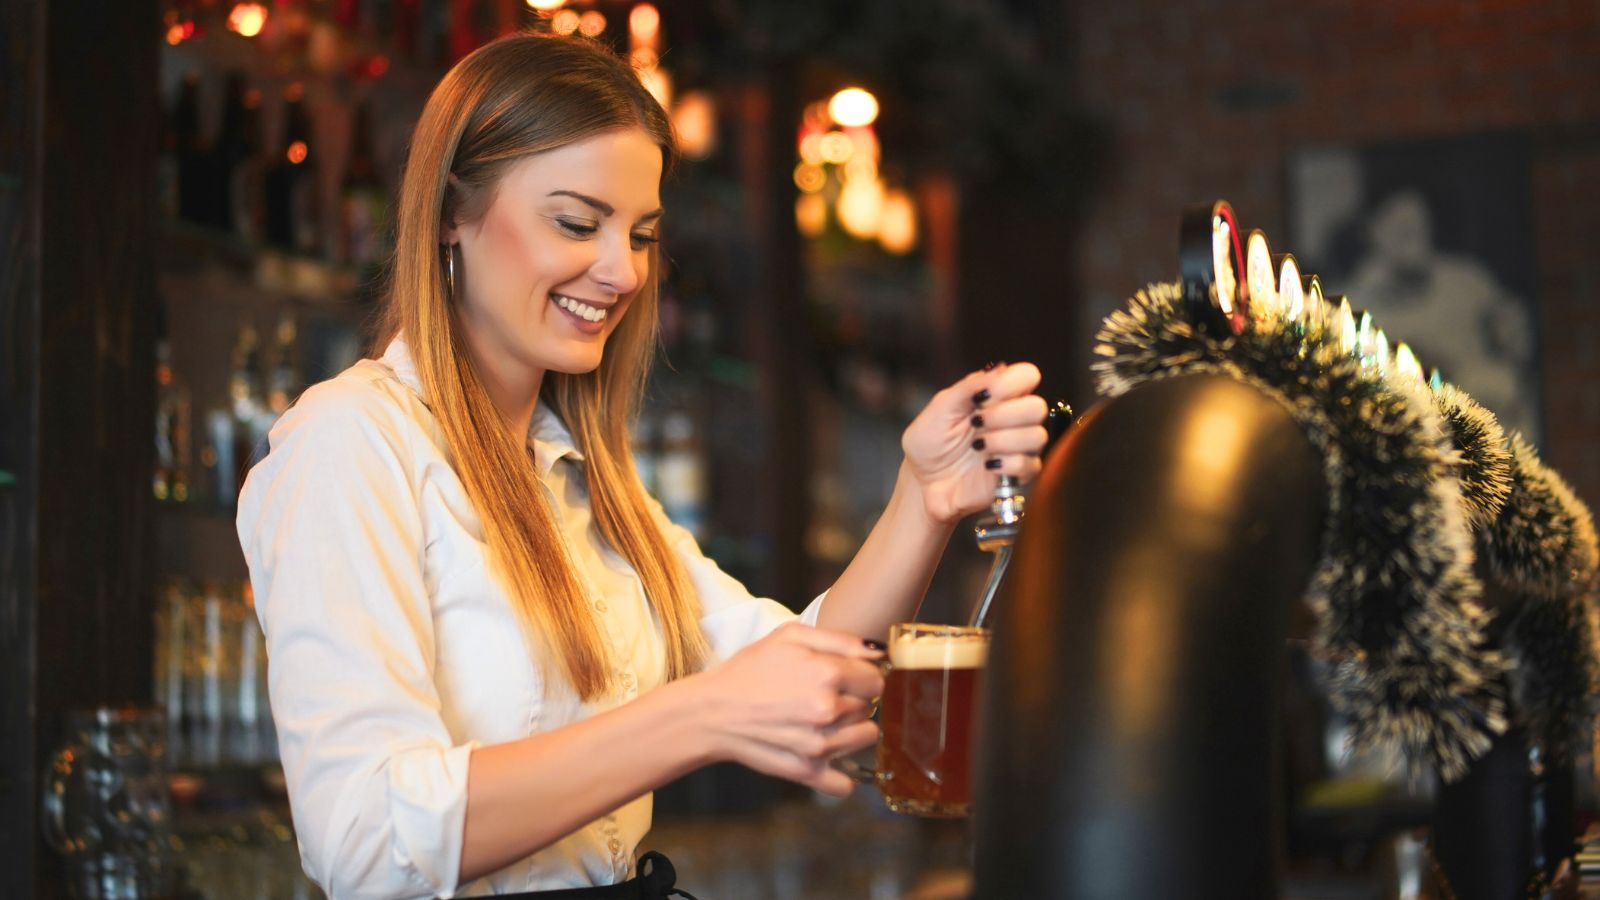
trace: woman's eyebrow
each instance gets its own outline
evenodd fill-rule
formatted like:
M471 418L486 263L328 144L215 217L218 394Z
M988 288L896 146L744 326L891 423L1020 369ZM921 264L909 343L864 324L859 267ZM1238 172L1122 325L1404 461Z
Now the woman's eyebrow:
M593 208L605 216L612 216L615 212L615 208L601 200L578 192L567 190L558 190L550 192L549 196L566 196L580 201ZM664 208L658 208L640 217L640 222L650 221L661 217L665 212Z

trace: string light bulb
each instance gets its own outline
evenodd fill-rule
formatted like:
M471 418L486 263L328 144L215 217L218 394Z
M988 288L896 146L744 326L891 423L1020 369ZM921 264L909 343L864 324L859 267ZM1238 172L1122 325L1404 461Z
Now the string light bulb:
M1415 380L1419 384L1427 384L1420 362L1410 347L1404 342L1400 342L1397 346L1395 353L1395 372L1398 377Z
M1253 317L1260 319L1278 307L1277 291L1269 244L1265 234L1258 228L1249 233L1246 243L1246 283L1248 290L1247 310Z
M598 37L605 30L607 23L606 17L597 10L589 10L580 15L579 32L587 37Z
M268 16L267 8L263 4L255 2L243 2L235 5L228 15L227 24L230 29L245 37L254 37L262 31Z
M1277 300L1277 312L1284 319L1291 322L1298 321L1304 313L1305 300L1301 274L1296 260L1292 254L1285 254L1280 265L1278 285L1276 290Z
M551 20L551 28L556 34L565 35L570 35L577 31L580 23L580 16L576 11L569 9L561 9L555 13Z
M851 87L836 92L828 103L828 112L833 121L845 127L864 127L874 123L880 111L879 102L873 94L861 88Z
M660 14L658 8L649 3L640 3L631 10L629 16L629 26L631 38L637 46L652 46L658 34L660 25Z
M1355 354L1358 349L1358 331L1352 309L1347 298L1341 298L1336 317L1341 349L1346 353Z

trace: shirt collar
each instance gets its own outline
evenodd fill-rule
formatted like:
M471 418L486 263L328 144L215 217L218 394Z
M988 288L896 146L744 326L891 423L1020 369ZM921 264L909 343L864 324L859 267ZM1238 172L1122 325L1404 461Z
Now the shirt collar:
M541 477L548 475L557 461L567 457L581 463L585 458L578 449L567 427L545 402L536 404L527 435L527 444L533 449L536 467ZM389 368L401 382L421 398L423 394L420 379L412 356L403 338L397 336L389 343L379 361Z

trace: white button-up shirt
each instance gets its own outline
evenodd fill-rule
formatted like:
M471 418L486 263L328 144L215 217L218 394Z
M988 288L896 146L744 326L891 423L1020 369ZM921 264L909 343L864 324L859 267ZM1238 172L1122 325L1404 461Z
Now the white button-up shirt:
M408 348L397 339L379 360L362 360L338 376L310 388L271 430L269 454L250 471L239 499L237 525L268 650L270 696L303 867L333 897L448 897L609 884L630 878L635 849L651 824L651 796L646 794L527 858L470 884L457 885L470 750L546 732L611 709L659 686L665 677L664 643L638 577L593 527L581 455L561 421L540 404L527 436L551 507L616 669L612 695L585 704L558 675L547 679L536 659L537 648L488 559L481 523L455 470L441 427L425 404ZM699 597L702 625L716 661L796 617L774 600L755 597L703 555L691 535L652 506ZM814 625L823 597L817 597L799 619Z

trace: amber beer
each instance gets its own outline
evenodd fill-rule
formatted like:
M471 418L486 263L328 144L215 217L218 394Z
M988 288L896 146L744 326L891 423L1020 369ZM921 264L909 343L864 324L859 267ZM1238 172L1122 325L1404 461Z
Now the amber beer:
M889 667L881 707L882 739L878 749L877 772L879 786L889 807L897 812L936 817L959 817L969 814L972 734L979 677L986 658L989 637L985 629L910 624L893 626L889 647Z

